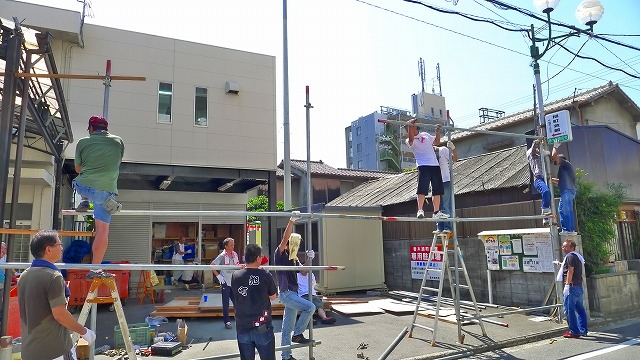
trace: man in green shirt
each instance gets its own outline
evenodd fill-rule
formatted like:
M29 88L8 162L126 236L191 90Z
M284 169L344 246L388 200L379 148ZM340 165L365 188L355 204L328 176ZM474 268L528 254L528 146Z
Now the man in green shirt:
M79 140L75 152L75 170L79 174L73 182L74 187L79 195L91 201L94 205L95 235L92 248L92 263L97 264L102 263L108 244L109 225L112 214L120 210L121 206L115 199L117 192L117 182L119 174L119 168L124 152L124 144L121 138L108 132L108 122L104 117L95 115L90 117L88 125L88 131L90 135ZM108 276L102 270L91 272L87 277L102 276Z

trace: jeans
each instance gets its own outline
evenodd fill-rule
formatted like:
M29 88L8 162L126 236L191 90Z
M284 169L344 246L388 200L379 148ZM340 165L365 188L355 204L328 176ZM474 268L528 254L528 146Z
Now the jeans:
M221 287L222 300L223 316L223 320L225 323L230 322L229 309L229 300L234 303L234 299L233 292L231 288L228 284L222 284Z
M443 182L443 187L444 191L441 197L440 207L440 211L445 213L451 215L452 201L452 192L451 183L451 181ZM436 223L438 231L446 230L451 231L452 227L451 222L447 221L441 221Z
M571 232L575 231L574 207L575 189L566 189L561 191L561 196L558 211L559 211L560 223L563 231Z
M285 307L283 316L281 334L281 345L286 346L291 345L291 333L293 329L293 335L297 335L302 334L309 324L316 309L315 305L307 300L299 296L297 292L289 291L281 291L278 299L283 303ZM282 350L282 359L289 359L291 356L291 349ZM296 323L297 311L301 311L300 317Z
M567 321L570 333L575 334L586 334L588 330L587 321L587 316L583 301L584 291L582 286L569 286L569 295L564 296L564 311Z
M260 333L255 329L245 332L237 333L237 341L241 360L255 360L255 350L257 349L261 360L275 360L275 339L272 326L267 332Z
M536 176L534 180L534 186L539 193L541 194L542 198L542 209L549 209L551 205L551 196L550 191L547 185L541 176Z
M96 189L86 186L84 186L73 179L73 185L78 194L83 197L88 198L90 202L94 204L94 214L93 212L94 219L109 224L111 217L111 213L105 209L103 205L108 198L116 194L110 192Z

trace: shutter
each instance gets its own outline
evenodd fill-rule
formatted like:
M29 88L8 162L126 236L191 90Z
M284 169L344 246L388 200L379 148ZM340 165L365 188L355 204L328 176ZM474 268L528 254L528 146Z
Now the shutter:
M132 263L149 264L151 259L150 249L151 245L151 217L147 215L137 216L114 215L110 223L109 244L105 256L105 260L114 261L120 261L124 260ZM137 202L122 202L123 209L132 210L150 210L150 204ZM132 271L129 281L129 298L134 298L137 284L139 277L139 271Z
M202 216L202 224L245 224L247 218L243 216ZM206 211L246 211L246 204L229 204L219 203L217 204L212 203L208 204L201 204L201 210ZM197 217L195 221L197 222Z

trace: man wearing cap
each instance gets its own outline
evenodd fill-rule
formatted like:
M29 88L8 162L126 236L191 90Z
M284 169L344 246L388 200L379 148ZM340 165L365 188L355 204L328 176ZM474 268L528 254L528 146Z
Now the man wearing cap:
M574 200L576 192L576 182L575 171L571 163L566 159L565 155L558 153L559 142L555 142L553 147L552 154L552 159L555 164L559 166L557 177L552 179L553 183L558 183L560 194L561 196L558 209L561 227L562 229L561 234L566 235L575 235Z
M104 257L108 245L109 225L112 214L120 210L121 206L115 199L117 192L117 182L119 174L119 168L124 152L124 144L121 138L108 132L108 122L103 116L94 115L89 118L88 128L89 136L80 139L77 144L75 154L75 170L79 174L73 181L74 187L79 195L89 200L94 205L95 235L92 248L92 263L100 264ZM93 277L97 274L104 275L102 271L90 272L89 277Z

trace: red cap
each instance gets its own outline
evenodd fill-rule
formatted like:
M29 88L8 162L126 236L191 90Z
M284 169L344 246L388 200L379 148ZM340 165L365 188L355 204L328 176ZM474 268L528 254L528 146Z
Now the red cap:
M263 256L261 261L261 265L264 265L268 264L269 260L270 259L266 256Z
M92 115L89 120L88 125L91 126L99 126L108 127L108 122L104 117L97 115Z

